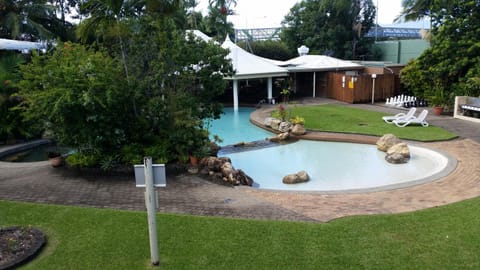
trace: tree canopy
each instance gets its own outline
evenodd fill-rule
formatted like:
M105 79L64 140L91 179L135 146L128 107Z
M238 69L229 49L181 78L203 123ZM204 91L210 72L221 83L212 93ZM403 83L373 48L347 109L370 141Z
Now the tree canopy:
M438 11L435 19L439 23L434 23L432 30L433 35L430 47L417 59L408 64L401 74L401 80L404 88L418 96L434 99L438 103L444 105L451 105L455 95L470 95L476 96L480 95L480 38L478 34L480 30L480 1L450 1L448 5L436 8Z
M369 58L370 45L374 42L365 38L364 36L374 24L374 20L376 12L373 4L371 0L306 0L298 3L293 7L283 21L282 40L286 42L290 49L294 51L303 44L309 47L311 52L315 54L323 54L345 59L364 59Z
M17 107L23 110L26 119L36 119L59 143L79 149L77 153L69 157L69 163L79 166L101 166L106 169L122 164L139 163L145 155L152 156L156 162L166 163L175 160L182 160L210 141L203 119L219 117L223 107L214 99L223 93L227 83L223 78L232 72L231 64L225 58L228 52L212 42L207 43L185 32L173 12L167 17L165 6L158 6L154 3L146 9L132 2L112 3L102 0L95 0L104 5L82 6L89 9L90 17L78 29L95 41L91 44L59 43L54 53L43 55L34 54L30 63L22 67L22 79L18 84L23 102ZM97 27L91 27L93 21L98 21ZM185 14L182 6L180 13Z

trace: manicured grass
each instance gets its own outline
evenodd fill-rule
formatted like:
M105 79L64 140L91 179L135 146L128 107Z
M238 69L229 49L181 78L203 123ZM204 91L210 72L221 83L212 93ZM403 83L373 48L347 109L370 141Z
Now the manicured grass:
M340 219L324 224L246 220L206 217L182 216L163 214L157 216L161 269L397 269L480 269L480 232L480 197L442 207L404 214L349 217ZM156 269L150 266L150 259L146 213L103 209L84 208L0 201L0 227L12 225L33 225L47 233L48 245L41 255L21 269L116 269Z
M432 141L449 140L458 136L439 127L431 126L425 128L421 126L417 125L412 126L410 125L403 128L398 127L393 124L386 124L381 117L388 114L337 105L325 104L327 105L307 106L298 106L291 105L287 107L291 112L291 116L299 115L305 119L305 125L306 129L331 132L352 133L381 136L388 133L393 134L400 138L421 141Z

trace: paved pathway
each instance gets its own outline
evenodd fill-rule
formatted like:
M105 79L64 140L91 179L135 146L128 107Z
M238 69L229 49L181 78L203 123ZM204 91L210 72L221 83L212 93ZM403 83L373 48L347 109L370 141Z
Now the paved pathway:
M355 215L404 212L442 205L475 197L480 196L480 124L451 118L446 116L437 117L429 115L428 121L453 131L460 135L459 139L447 142L430 143L425 145L447 152L458 160L458 167L452 174L438 181L412 187L387 191L355 194L324 194L313 192L281 192L257 190L247 187L238 187L234 188L211 183L196 176L185 174L174 177L171 173L167 177L167 187L159 189L160 211L172 213L259 219L323 222L344 216ZM68 205L135 210L145 211L143 189L134 187L133 176L125 177L80 176L62 169L55 169L50 167L47 162L39 162L32 164L0 163L0 199ZM386 107L379 105L348 105L395 114L399 109ZM374 138L368 136L352 136L345 139L373 142ZM315 103L332 102L331 100L313 99L303 103ZM333 135L319 133L314 135L323 138ZM261 117L262 109L251 117Z

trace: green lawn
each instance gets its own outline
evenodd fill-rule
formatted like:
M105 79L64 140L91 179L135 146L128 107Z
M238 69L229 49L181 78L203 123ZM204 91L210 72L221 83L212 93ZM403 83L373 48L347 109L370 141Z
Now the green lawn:
M310 130L314 130L331 132L354 133L381 136L390 132L400 138L405 139L421 141L430 141L449 140L458 136L439 127L431 126L425 128L419 125L409 126L402 128L398 127L393 124L386 124L381 117L388 114L337 105L325 104L327 105L307 106L287 106L291 111L291 116L299 115L305 119L305 127Z
M157 214L161 269L355 269L480 269L480 211L480 197L446 206L403 214L362 216L343 218L324 224L245 220L222 218L185 216ZM47 233L48 245L37 259L26 265L21 269L116 269L151 269L146 212L138 212L0 201L0 227L15 225L33 225Z

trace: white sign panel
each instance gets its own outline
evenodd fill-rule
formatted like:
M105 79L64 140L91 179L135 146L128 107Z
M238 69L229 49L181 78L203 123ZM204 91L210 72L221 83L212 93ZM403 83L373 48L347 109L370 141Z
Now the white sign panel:
M157 187L166 187L166 182L165 165L163 164L153 164L153 172L154 186ZM136 187L145 187L145 172L144 165L134 165L134 170L136 183Z

